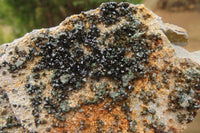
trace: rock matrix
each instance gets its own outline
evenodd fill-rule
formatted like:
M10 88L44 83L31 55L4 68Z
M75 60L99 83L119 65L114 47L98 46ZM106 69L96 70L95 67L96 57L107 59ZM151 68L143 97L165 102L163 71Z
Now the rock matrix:
M183 29L169 24L164 24L160 18L142 5L134 5L127 3L103 3L99 8L66 18L59 26L51 28L36 30L13 42L8 44L4 44L0 46L0 70L1 110L1 124L0 130L4 131L13 132L21 131L26 132L59 132L63 133L82 132L89 133L104 132L109 133L124 132L179 132L183 131L188 123L192 122L200 107L199 103L200 98L199 94L200 88L200 66L189 58L182 58L177 55L172 44L185 44L187 41L187 34Z

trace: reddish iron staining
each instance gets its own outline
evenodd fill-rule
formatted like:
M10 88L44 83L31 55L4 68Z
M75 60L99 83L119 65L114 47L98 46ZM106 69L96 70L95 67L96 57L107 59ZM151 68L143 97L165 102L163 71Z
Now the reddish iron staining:
M116 132L123 131L121 132L126 132L126 129L128 129L128 120L126 119L123 111L121 111L121 107L119 106L114 107L111 112L107 112L109 111L103 107L105 103L105 102L99 104L87 106L87 105L81 107L80 109L84 111L82 112L78 112L68 118L67 119L65 123L66 125L65 127L61 127L55 128L51 130L51 133L58 132L66 131L67 132L74 132L79 130L86 133L91 132L103 131L110 131L113 127L113 131ZM80 122L83 121L85 121L84 126L82 130L79 129L81 126Z

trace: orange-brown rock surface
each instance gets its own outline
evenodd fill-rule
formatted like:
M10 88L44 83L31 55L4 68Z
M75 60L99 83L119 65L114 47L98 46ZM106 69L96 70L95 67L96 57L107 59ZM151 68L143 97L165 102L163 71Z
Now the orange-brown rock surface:
M69 133L74 132L83 132L87 133L104 132L120 132L124 133L129 132L137 132L141 133L152 132L179 132L183 131L188 123L192 122L200 106L200 98L199 94L200 88L200 69L198 55L188 53L177 46L172 45L177 44L181 45L187 43L187 33L181 28L168 24L164 24L160 18L142 5L134 5L127 3L104 3L99 8L66 18L59 26L46 29L36 30L13 42L8 44L4 44L0 46L0 83L2 96L1 105L9 105L6 107L0 107L5 111L1 111L0 130L12 132L65 132ZM12 120L7 116L13 116Z

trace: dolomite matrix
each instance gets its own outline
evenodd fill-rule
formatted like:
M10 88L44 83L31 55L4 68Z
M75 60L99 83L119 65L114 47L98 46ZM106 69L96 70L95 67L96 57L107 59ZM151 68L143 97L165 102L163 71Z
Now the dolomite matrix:
M187 43L187 35L184 29L168 24L164 24L160 18L142 5L134 5L127 3L103 3L99 8L66 18L59 26L46 29L36 30L13 42L8 44L4 44L0 46L0 75L1 109L0 130L11 132L67 132L65 133L76 132L90 133L103 132L109 133L120 132L137 132L141 133L146 132L179 132L183 131L188 123L192 122L198 111L200 102L200 66L190 59L178 57L174 49L172 44L183 44Z

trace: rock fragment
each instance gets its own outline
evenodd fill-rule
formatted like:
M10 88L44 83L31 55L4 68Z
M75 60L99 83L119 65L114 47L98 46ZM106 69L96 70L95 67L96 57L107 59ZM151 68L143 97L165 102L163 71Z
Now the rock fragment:
M166 27L164 28L164 32L168 38L171 43L177 45L182 45L180 46L184 45L187 45L188 43L188 35L185 29L182 28L171 24L166 23L165 25Z
M9 44L2 44L0 51L0 83L7 95L13 112L17 119L25 129L31 132L180 132L184 130L187 124L193 120L199 108L200 72L200 65L189 59L178 57L175 53L171 41L163 30L164 23L162 23L161 19L142 5L134 5L127 3L116 3L112 2L102 4L99 8L66 18L59 26L46 29L36 30ZM176 31L172 30L170 32L174 33Z

